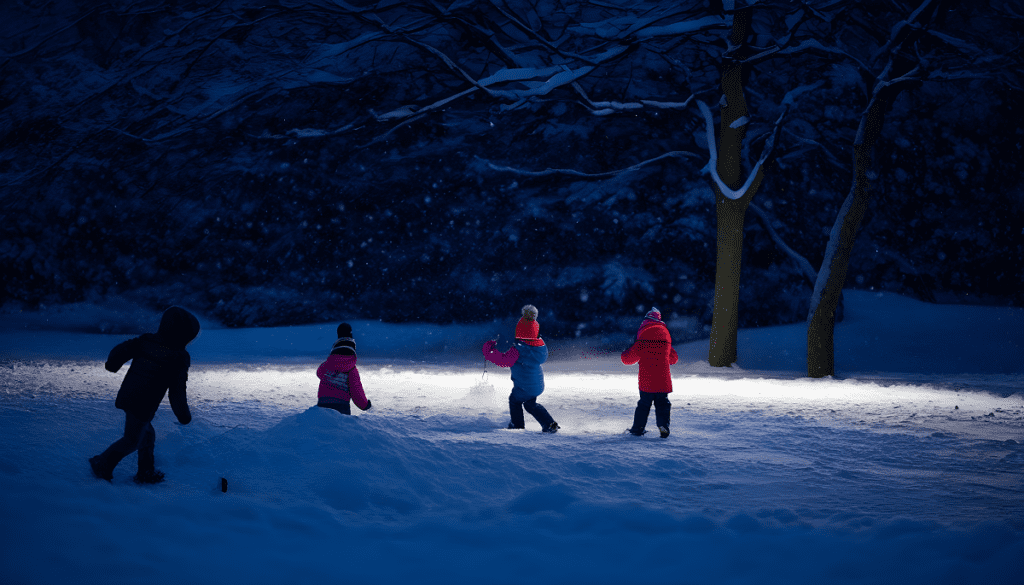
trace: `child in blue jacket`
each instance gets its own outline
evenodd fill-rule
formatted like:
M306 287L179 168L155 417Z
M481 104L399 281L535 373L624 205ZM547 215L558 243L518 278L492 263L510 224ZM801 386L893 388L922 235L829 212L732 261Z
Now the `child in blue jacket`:
M543 432L554 433L560 428L545 408L537 402L537 398L544 390L544 383L542 365L547 360L548 350L543 340L539 336L538 310L532 305L525 305L522 310L522 317L517 324L515 334L516 340L512 347L504 353L496 351L496 340L486 341L482 349L485 359L501 367L510 367L513 386L509 399L511 421L508 429L525 429L524 409L532 415L541 426Z

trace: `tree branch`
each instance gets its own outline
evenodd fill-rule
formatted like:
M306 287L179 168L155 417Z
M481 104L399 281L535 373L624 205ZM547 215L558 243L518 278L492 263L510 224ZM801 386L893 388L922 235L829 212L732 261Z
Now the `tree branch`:
M817 278L817 272L806 258L798 253L789 246L786 243L776 231L772 225L771 219L762 208L751 202L749 207L761 221L769 235L775 244L792 259L794 260L798 267L800 272L808 281L813 288Z
M715 184L726 198L734 200L740 199L746 194L747 190L763 173L763 166L773 152L776 139L781 128L784 117L795 103L795 99L801 94L819 87L825 82L820 80L813 84L802 86L789 91L783 99L783 111L775 122L771 135L767 139L760 158L740 189L736 190L729 188L719 175L717 169L717 149L715 137L713 117L709 108L703 101L698 100L698 105L704 117L709 151L709 163L702 169L702 173L709 173ZM748 124L747 118L742 118L733 124Z
M654 158L646 160L626 168L600 173L585 173L571 169L553 169L549 168L543 171L528 171L511 167L500 166L478 157L480 161L485 163L490 169L501 172L510 172L521 176L536 177L559 175L564 175L580 177L588 179L598 179L614 177L626 173L636 171L646 166L671 158L682 158L691 157L701 159L699 155L686 151L672 151Z

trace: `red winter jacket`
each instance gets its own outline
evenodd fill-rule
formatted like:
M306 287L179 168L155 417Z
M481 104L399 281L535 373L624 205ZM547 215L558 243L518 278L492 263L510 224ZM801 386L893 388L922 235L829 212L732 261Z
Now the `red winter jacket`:
M645 319L639 329L636 340L632 346L621 354L621 360L626 365L631 365L639 362L639 391L654 393L668 393L672 392L670 365L678 362L678 356L671 344L671 337L667 328L663 322Z

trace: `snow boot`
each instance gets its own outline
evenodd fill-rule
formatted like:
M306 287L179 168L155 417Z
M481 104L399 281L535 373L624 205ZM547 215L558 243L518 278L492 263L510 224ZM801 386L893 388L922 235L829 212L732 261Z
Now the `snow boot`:
M111 482L113 478L112 469L108 469L102 463L99 456L94 456L88 460L92 471L95 477Z
M133 481L138 484L156 484L164 481L164 473L158 470L150 470L144 471L140 470L133 478Z
M510 422L507 428L507 429L512 430L520 430L526 428L522 426L517 426L513 423Z
M629 434L635 436L643 436L646 432L646 430L641 430L637 431L632 428L629 428L625 430Z
M552 421L547 427L542 429L542 432L549 433L555 433L561 428L556 422Z
M664 438L668 438L670 433L669 428L666 426L659 426L658 428L660 433L660 437L664 439Z

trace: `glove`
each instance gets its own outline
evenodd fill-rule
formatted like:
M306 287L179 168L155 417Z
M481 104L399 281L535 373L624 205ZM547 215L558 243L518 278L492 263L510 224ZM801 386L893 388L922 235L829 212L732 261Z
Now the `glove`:
M114 366L113 364L109 362L105 362L105 368L107 371L116 373L117 372L119 368L115 367Z
M484 343L483 348L484 353L488 353L494 351L497 344L497 340L490 340Z
M372 403L371 400L367 399L367 405L365 409L362 410L366 411L364 410L368 410L372 407Z

